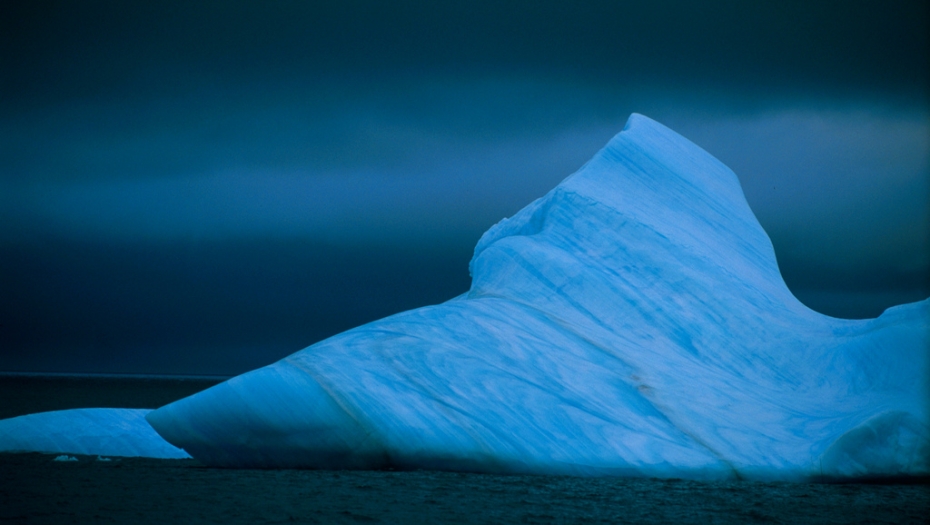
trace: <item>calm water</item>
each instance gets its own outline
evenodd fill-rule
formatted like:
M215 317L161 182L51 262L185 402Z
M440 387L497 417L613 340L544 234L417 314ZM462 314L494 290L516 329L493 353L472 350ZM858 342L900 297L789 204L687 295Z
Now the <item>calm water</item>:
M134 523L197 522L228 523L668 523L923 523L930 510L930 485L899 485L725 482L708 483L677 480L511 476L437 472L262 470L207 469L193 460L157 460L128 458L99 461L94 457L78 456L79 462L59 462L45 454L0 454L0 521L38 523L105 522ZM0 378L0 413L15 415L35 404L44 410L74 407L75 400L95 401L92 406L156 406L214 383L210 381L52 378ZM55 397L64 392L70 394L56 406ZM148 400L158 404L140 405Z

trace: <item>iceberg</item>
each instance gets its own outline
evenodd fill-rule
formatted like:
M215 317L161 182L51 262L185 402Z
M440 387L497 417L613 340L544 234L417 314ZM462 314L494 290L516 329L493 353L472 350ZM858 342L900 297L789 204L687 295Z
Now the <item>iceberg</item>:
M230 467L362 469L434 469L508 473L779 480L839 479L930 475L930 422L927 404L930 382L930 300L894 307L872 320L841 320L818 314L797 301L783 282L770 241L747 204L736 175L708 153L662 125L634 113L625 126L593 159L541 198L490 228L479 240L469 267L473 279L469 291L444 303L408 311L349 330L278 361L146 414L145 418L163 439L207 465Z
M168 459L190 458L188 454L166 442L152 429L144 417L152 410L142 409L86 408L44 412L0 420L0 452L37 452L53 454L65 454L55 458L56 461L77 461L66 454L96 455L100 461L106 461L102 456L146 457Z
M621 132L590 161L546 195L491 228L480 238L470 264L471 290L447 302L402 313L349 330L267 366L151 412L146 418L161 436L206 464L232 467L385 468L584 475L775 479L847 478L930 474L930 433L927 408L930 300L891 308L875 320L839 320L809 310L792 295L781 278L771 242L750 209L734 173L709 154L659 123L634 113Z

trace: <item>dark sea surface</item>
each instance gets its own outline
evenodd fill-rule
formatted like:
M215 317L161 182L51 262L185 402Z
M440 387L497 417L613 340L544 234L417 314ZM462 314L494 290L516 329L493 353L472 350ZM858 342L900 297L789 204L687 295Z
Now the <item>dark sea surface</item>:
M925 523L930 513L930 485L914 484L707 482L672 480L499 475L422 471L239 470L208 468L193 460L158 460L138 458L113 458L104 462L95 457L75 456L77 461L54 461L56 455L0 453L0 522L21 523L596 523ZM215 379L24 377L0 376L0 416L7 417L46 410L95 406L153 408L216 383Z

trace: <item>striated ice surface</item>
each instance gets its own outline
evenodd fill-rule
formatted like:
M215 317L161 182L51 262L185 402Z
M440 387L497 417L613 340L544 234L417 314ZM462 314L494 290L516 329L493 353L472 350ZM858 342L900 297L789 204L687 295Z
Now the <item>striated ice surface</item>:
M87 408L38 413L0 420L0 452L30 452L57 453L109 456L136 456L171 459L190 458L188 454L166 442L151 427L145 419L150 410L138 409ZM71 461L75 459L63 454L55 459L59 461Z

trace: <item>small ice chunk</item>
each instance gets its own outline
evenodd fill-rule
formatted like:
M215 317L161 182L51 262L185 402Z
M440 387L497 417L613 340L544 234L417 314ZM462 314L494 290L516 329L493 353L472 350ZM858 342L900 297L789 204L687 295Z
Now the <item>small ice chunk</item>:
M144 418L151 410L143 409L86 408L38 413L0 420L0 452L33 452L112 456L135 456L172 459L190 457L186 452L169 444L156 433Z

